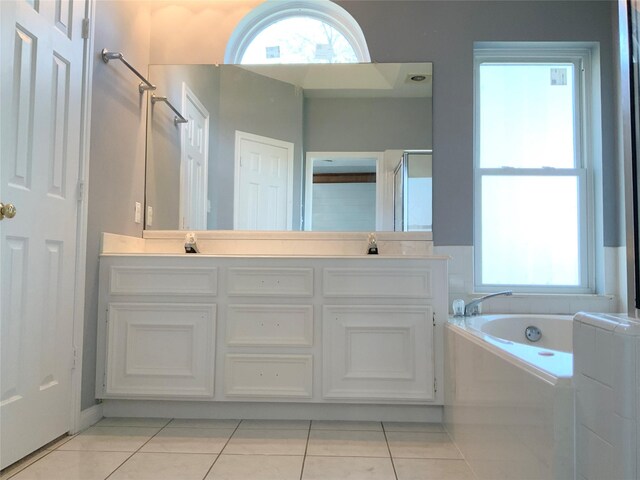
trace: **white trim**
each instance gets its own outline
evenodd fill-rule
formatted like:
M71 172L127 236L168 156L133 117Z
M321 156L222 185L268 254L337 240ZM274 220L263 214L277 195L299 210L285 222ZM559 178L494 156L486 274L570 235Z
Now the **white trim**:
M314 18L330 25L342 34L354 49L358 62L363 63L370 63L371 59L364 34L356 20L343 8L328 0L268 0L253 10L242 19L233 32L228 42L225 54L225 63L232 64L240 64L245 51L249 45L260 32L277 21L290 17L303 15Z
M76 433L83 428L82 401L82 374L85 296L86 270L86 255L88 224L88 196L90 145L91 110L92 96L92 79L94 55L95 15L96 0L85 0L85 17L89 22L89 34L84 43L83 61L81 137L78 181L84 183L83 196L80 200L77 215L75 281L74 291L73 336L72 342L74 350L75 366L71 373L70 433Z
M474 242L475 247L474 266L474 279L475 291L484 292L507 287L519 292L542 293L594 293L602 289L598 286L596 267L599 251L595 246L596 230L593 212L595 206L594 171L600 159L593 146L600 140L590 133L595 119L592 113L593 108L592 61L594 45L582 43L476 43L474 50ZM482 214L482 178L488 175L516 175L557 176L568 175L577 176L579 183L579 201L578 205L580 256L580 286L509 285L505 284L495 285L482 283L481 243L482 237L482 227L480 219ZM575 155L574 167L565 169L521 168L479 168L480 156L479 68L481 64L490 62L511 63L536 63L555 62L572 63L575 67L574 83L575 91L574 116L575 122L574 135Z
M294 143L241 131L235 130L235 136L234 159L234 189L233 220L234 230L238 229L239 217L239 211L238 207L240 200L240 166L241 162L240 145L242 140L246 140L263 143L274 146L280 147L287 150L287 225L286 230L292 230L293 218L293 189L294 157Z
M95 424L103 418L103 404L96 404L80 412L79 417L78 427L74 433L82 431L90 427Z
M244 402L240 401L218 402L213 405L209 402L146 400L110 400L103 401L104 417L173 418L234 419L335 420L380 421L441 422L443 407L439 405L388 405L353 403L325 403L321 404L289 402Z
M314 161L320 158L324 159L333 157L348 158L360 158L375 159L376 165L376 231L383 230L383 215L385 184L387 180L383 167L384 152L319 152L315 151L306 153L305 164L305 182L304 189L305 193L304 216L304 231L312 231L313 201L313 167Z

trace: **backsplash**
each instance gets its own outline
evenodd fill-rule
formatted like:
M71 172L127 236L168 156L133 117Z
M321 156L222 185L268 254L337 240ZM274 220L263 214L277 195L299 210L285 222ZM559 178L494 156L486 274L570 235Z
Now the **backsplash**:
M527 313L550 314L568 314L572 315L579 311L602 312L608 313L617 312L622 312L626 310L626 252L625 247L604 247L604 291L600 294L521 294L515 293L509 297L501 296L482 303L482 311L486 313ZM454 299L460 298L467 302L484 294L474 292L474 277L473 246L435 246L433 250L435 255L446 255L450 257L449 266L449 308L451 313L451 305Z
M369 232L295 232L195 231L200 254L211 255L258 255L281 256L355 256L366 255L367 251ZM143 239L126 237L105 233L103 237L102 253L131 253L184 254L184 247L186 231L144 231ZM380 256L433 256L432 232L374 232Z

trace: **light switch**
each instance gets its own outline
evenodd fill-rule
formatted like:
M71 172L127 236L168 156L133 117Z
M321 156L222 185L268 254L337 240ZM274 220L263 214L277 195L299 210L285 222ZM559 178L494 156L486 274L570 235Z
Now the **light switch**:
M153 218L153 210L152 206L147 206L146 226L152 226Z
M140 224L141 222L142 211L141 204L140 202L135 202L135 206L134 221L135 223Z

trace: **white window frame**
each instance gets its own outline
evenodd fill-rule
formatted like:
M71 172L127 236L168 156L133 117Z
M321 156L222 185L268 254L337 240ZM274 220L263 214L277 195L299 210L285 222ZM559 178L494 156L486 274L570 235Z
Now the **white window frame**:
M502 45L478 46L474 49L474 270L475 291L486 292L507 288L520 293L588 294L596 292L595 265L595 246L593 167L593 154L595 139L588 135L590 131L593 94L591 90L592 53L590 48L526 44L521 46L511 43ZM490 175L509 176L571 176L577 178L579 187L578 215L579 221L579 259L580 281L578 286L546 285L528 285L492 284L482 283L482 178ZM575 68L574 83L575 91L574 168L480 168L480 140L479 69L481 64L492 62L522 64L563 62L573 64ZM532 231L532 235L546 234L546 232Z
M286 18L304 16L314 18L331 26L343 35L353 48L358 62L363 63L370 63L371 59L364 34L355 19L343 8L328 0L267 0L244 17L235 29L228 42L225 54L225 64L240 64L246 50L258 34L271 25Z

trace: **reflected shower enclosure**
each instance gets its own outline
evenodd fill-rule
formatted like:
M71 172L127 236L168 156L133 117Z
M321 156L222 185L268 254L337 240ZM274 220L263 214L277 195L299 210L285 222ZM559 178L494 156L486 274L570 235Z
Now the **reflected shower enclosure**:
M405 151L394 171L394 231L432 231L432 187L433 183L432 166L432 151L427 149L422 151Z

